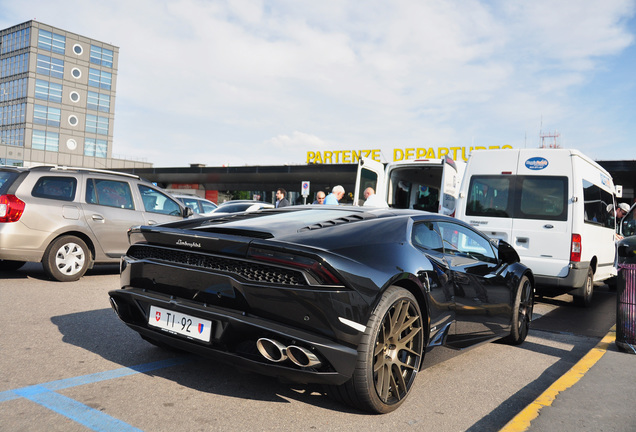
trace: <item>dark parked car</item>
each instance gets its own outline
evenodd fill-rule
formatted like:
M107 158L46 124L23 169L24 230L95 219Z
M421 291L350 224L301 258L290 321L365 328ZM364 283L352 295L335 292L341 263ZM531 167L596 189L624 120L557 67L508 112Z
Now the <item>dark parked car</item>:
M140 227L130 232L131 247L122 261L121 289L110 291L111 303L121 319L150 343L163 347L177 348L230 362L239 367L301 383L322 383L333 398L367 411L385 413L394 410L406 399L427 350L442 345L460 348L499 338L518 345L526 338L533 310L534 277L509 244L491 240L465 223L446 216L419 211L344 207L301 206Z

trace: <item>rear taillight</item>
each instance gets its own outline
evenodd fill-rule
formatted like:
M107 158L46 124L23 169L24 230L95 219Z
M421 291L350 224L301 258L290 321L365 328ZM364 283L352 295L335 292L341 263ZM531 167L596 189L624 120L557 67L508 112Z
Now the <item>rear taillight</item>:
M570 261L573 262L580 262L581 260L581 254L582 248L581 239L581 235L577 234L572 234L571 252Z
M0 222L15 222L19 220L23 213L25 207L25 203L14 195L2 195L0 198Z
M287 253L257 248L250 248L248 255L250 258L275 264L295 268L304 271L309 274L321 284L330 285L337 285L341 284L337 277L325 266L321 263L311 258Z

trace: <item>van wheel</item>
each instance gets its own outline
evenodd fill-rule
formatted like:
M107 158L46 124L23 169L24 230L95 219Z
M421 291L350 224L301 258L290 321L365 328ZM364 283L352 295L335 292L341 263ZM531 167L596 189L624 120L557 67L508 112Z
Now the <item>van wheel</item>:
M0 271L6 272L10 272L15 271L22 267L25 263L24 261L2 260L0 260Z
M588 273L585 281L583 285L578 292L582 294L573 294L573 301L576 306L583 307L590 307L593 293L594 280L593 282L593 273L592 268L588 268Z
M91 261L91 257L90 252L85 242L77 237L68 235L60 237L52 242L45 251L42 261L45 272L53 279L63 282L75 281L81 278L86 272Z
M409 394L423 358L424 338L423 320L418 303L410 292L397 286L392 286L386 290L370 318L358 350L357 366L352 378L342 386L328 387L328 393L336 399L363 410L375 413L388 413L399 407Z

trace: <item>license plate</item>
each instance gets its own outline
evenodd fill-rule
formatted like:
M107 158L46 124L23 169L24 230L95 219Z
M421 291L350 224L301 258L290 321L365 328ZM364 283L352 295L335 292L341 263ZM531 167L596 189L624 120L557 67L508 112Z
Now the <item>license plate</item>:
M151 305L148 325L165 330L166 331L202 341L209 342L211 336L212 322L192 316L174 311L161 308Z

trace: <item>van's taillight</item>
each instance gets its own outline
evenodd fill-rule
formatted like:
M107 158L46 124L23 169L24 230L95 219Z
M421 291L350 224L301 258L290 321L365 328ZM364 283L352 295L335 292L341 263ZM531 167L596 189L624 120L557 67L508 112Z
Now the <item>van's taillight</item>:
M582 248L581 239L581 235L577 234L572 234L571 252L570 261L573 262L580 262L581 260L581 254Z
M275 264L299 269L308 273L321 284L330 285L340 285L341 283L335 275L325 266L321 263L313 259L306 257L283 252L269 250L258 248L250 248L248 254L250 258Z
M25 207L25 203L14 195L2 195L0 198L0 222L15 222L19 220L23 213Z

